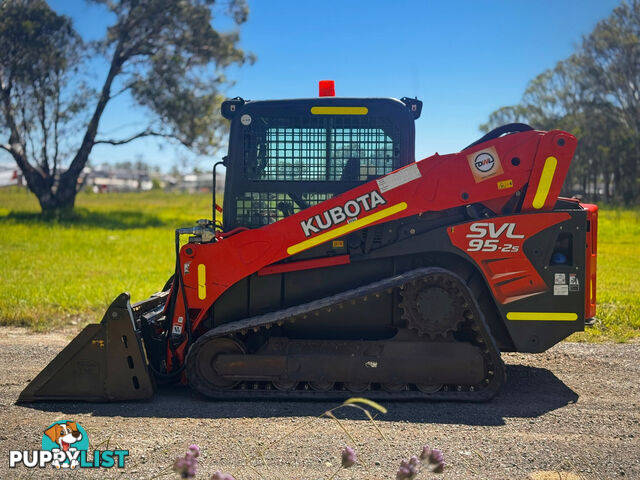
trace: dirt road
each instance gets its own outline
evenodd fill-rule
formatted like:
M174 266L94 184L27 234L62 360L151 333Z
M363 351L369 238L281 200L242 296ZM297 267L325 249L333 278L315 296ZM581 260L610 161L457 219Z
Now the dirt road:
M162 388L152 402L119 404L45 403L17 406L13 404L22 388L71 339L72 333L37 334L14 328L0 328L0 353L1 383L0 478L110 478L149 479L166 471L166 467L193 442L202 446L199 479L208 479L217 468L235 474L238 479L274 479L327 479L339 465L339 451L344 444L353 444L332 419L311 419L336 404L312 402L209 402L183 388ZM580 344L564 343L541 355L504 354L509 379L501 394L489 404L442 403L387 403L389 413L378 418L378 425L388 440L383 440L369 422L354 409L342 410L343 425L353 434L361 463L335 477L342 479L394 479L399 461L417 453L425 443L443 450L448 465L443 475L422 474L417 478L467 479L583 479L622 478L640 479L640 344ZM51 469L9 469L9 450L39 449L44 428L60 418L78 422L87 431L93 445L109 440L98 449L128 449L130 453L124 469L77 469L72 472ZM253 453L297 428L296 432L267 449L263 461Z

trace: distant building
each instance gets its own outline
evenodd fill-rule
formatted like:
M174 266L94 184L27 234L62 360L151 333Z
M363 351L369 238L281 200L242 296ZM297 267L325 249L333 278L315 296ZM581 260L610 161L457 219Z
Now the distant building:
M4 164L0 164L0 187L15 186L24 186L24 181L22 173L16 165Z
M212 192L212 172L202 172L183 174L178 173L166 174L137 169L111 167L106 165L98 167L85 167L77 182L83 187L95 193L148 191L155 187L167 190L176 190L190 192ZM9 164L0 164L0 187L7 186L25 186L24 178L17 166ZM224 192L224 185L225 181L224 170L220 169L217 174L216 189L218 193ZM66 170L62 169L57 174L61 174Z
M209 171L205 173L191 173L183 175L179 178L175 186L175 188L182 191L195 192L212 192L212 175ZM220 176L218 176L218 181L224 183L224 179Z
M96 193L146 191L153 189L153 181L148 172L144 171L136 170L92 168L87 167L83 172L83 183L90 188Z

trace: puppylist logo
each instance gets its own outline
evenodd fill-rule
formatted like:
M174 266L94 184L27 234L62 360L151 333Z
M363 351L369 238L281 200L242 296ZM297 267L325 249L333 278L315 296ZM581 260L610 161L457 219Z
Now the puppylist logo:
M9 455L9 468L15 468L20 465L30 468L44 468L49 465L54 468L61 469L92 468L110 468L116 466L122 469L125 465L125 459L129 454L129 450L94 450L91 457L88 453L89 447L89 437L84 428L76 422L63 420L52 423L42 434L42 450L10 450Z

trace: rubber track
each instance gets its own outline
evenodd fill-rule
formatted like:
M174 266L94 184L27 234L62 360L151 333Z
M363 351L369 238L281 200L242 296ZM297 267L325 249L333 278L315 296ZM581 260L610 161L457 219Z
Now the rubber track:
M186 358L187 377L192 388L209 397L217 399L239 399L340 400L353 395L359 395L374 399L389 400L486 401L490 400L499 390L505 380L505 368L498 349L476 300L464 280L451 271L436 267L427 267L414 270L392 277L334 295L296 306L241 320L220 325L201 336L191 347ZM371 389L358 393L345 390L335 390L322 392L309 389L286 391L277 390L265 381L242 381L235 389L225 390L212 389L198 377L190 373L194 371L192 367L198 356L198 351L209 339L246 333L297 321L302 321L317 311L330 309L348 301L363 301L369 296L396 288L401 288L406 283L417 280L426 276L436 276L450 281L448 288L455 288L462 294L472 314L469 320L473 322L472 328L476 333L476 342L484 345L483 355L487 364L486 371L492 372L484 381L486 387L472 391L465 391L463 387L444 386L439 392L425 393L415 390L407 390L399 392L389 392Z

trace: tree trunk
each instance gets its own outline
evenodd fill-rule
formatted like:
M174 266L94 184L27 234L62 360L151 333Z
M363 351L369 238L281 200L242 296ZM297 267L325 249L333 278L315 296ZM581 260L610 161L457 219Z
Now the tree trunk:
M54 187L54 179L49 175L45 175L37 171L32 173L25 175L28 187L36 196L41 208L44 217L55 217L65 213L71 212L74 208L77 191L76 187L77 177L75 182L68 181L64 182L60 181L58 185Z
M26 156L26 144L15 120L15 116L10 99L10 88L0 84L0 99L10 132L9 142L1 147L12 155L23 174L28 187L37 197L44 216L57 216L62 213L73 211L77 191L78 179L87 162L94 144L100 120L106 106L110 99L110 92L113 81L120 71L123 63L127 59L121 57L122 49L121 40L115 47L110 68L102 88L99 98L80 145L67 170L56 178L56 172L51 173L46 165L35 166L29 162Z

